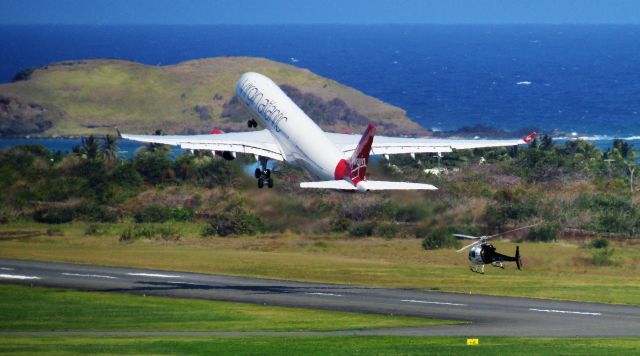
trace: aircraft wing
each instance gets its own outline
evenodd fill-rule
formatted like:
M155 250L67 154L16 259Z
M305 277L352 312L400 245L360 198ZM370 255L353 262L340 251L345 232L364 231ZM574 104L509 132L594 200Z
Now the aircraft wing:
M284 157L282 151L271 133L267 130L258 131L227 133L200 135L147 135L119 134L121 138L134 141L152 143L164 144L178 146L183 149L194 150L205 150L222 152L226 151L230 152L250 154L266 157L276 160L283 161Z
M472 139L450 139L428 138L410 138L396 137L376 136L371 147L371 154L383 154L388 155L392 154L415 153L445 153L460 149L466 149L496 147L513 146L528 143L535 136L535 132L530 135L522 139L498 140ZM348 134L327 133L327 135L334 144L347 156L351 155L357 146L361 136Z

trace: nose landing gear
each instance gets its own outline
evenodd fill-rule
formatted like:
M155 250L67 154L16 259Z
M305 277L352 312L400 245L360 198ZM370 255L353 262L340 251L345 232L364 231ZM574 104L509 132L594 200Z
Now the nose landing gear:
M268 188L273 188L274 184L273 179L271 176L271 170L267 168L268 158L263 157L259 157L260 167L255 169L254 174L255 177L258 181L258 188L262 189L266 184Z
M255 119L251 119L247 121L247 126L250 128L255 128L257 127L257 123Z

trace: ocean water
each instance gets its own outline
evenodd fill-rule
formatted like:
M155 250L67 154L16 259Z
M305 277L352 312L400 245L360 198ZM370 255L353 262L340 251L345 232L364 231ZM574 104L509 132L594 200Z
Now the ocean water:
M83 141L79 138L12 138L8 139L0 139L0 150L7 149L17 146L28 145L35 145L35 144L44 146L49 150L53 152L59 151L65 153L72 152L74 146L80 145ZM119 156L125 158L130 158L134 156L137 150L146 144L125 140L119 140L117 143ZM170 157L177 157L185 151L174 146L170 152Z
M536 127L544 131L558 130L595 140L608 140L613 137L640 139L640 26L576 25L376 25L252 26L47 26L0 26L0 38L4 39L0 57L0 81L7 82L22 68L40 66L54 61L94 58L116 58L133 60L152 65L166 65L199 58L219 56L259 56L297 65L355 88L406 110L409 117L426 127L438 130L448 130L478 124L509 130Z

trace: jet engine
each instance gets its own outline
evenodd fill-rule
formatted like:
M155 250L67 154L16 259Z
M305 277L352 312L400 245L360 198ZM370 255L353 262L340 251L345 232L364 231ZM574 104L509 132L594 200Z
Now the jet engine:
M226 160L233 160L237 157L236 156L235 152L224 151L222 152L218 151L214 151L214 154L223 158ZM217 134L221 134L226 133L222 130L218 129L214 129L209 133L213 135Z

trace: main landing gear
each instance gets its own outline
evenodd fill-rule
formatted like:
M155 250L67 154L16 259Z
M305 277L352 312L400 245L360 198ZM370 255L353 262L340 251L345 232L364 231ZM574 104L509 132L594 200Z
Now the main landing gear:
M470 270L473 272L481 274L484 274L484 264L480 265L476 265L470 266Z
M271 175L271 170L267 168L268 158L263 157L259 157L260 168L256 168L254 175L258 182L258 188L262 189L266 184L268 188L273 188L274 184Z
M258 124L257 123L255 119L251 119L247 121L247 126L250 128L256 128Z

